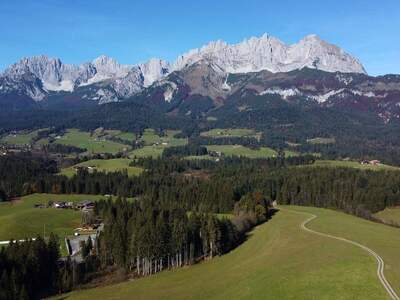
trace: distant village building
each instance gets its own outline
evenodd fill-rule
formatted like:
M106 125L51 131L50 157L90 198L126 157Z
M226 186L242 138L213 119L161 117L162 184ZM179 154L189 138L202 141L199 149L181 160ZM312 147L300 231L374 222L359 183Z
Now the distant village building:
M66 208L66 206L65 202L59 201L54 201L53 203L53 207L56 208Z
M88 210L93 210L95 205L95 203L94 202L89 200L84 200L86 201L79 202L76 206L76 208L87 211Z
M360 162L362 166L363 165L371 165L376 166L381 164L382 163L378 160L373 160L367 161L369 160L364 160Z
M379 165L381 162L378 160L371 160L370 163L372 165Z
M72 209L74 207L74 203L73 202L61 201L52 201L50 206L55 207L53 208L64 209Z

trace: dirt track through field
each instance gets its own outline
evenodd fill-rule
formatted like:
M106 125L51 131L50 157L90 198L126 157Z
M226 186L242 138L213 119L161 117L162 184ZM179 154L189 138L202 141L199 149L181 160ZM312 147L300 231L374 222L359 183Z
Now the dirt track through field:
M381 256L380 256L374 251L366 246L351 240L336 236L316 231L306 227L308 223L317 218L317 216L313 214L289 209L283 209L290 212L302 214L309 215L310 217L300 224L301 229L314 234L325 237L345 242L356 246L364 250L369 254L375 258L378 264L377 267L377 275L379 280L385 289L392 300L400 300L400 298L394 290L390 284L385 277L384 270L385 264Z

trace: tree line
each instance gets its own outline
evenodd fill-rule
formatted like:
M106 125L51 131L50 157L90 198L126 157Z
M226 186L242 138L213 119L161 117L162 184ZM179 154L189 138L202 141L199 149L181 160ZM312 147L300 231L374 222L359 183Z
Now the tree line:
M189 211L181 208L178 204L170 205L150 199L143 199L132 202L121 198L116 201L106 200L101 201L96 204L96 214L104 220L105 226L98 239L96 253L103 267L110 265L116 265L121 268L134 272L138 276L143 276L159 272L165 269L170 269L192 264L200 260L209 259L223 254L234 248L245 238L245 234L255 225L267 220L271 213L270 206L271 202L260 192L246 194L235 208L234 216L230 219L210 213L201 213Z
M59 262L60 256L57 238L51 234L48 243L38 236L35 240L31 240L24 242L12 242L6 247L1 248L0 253L0 299L19 300L40 299L60 291L62 284L60 275Z
M0 201L5 201L13 197L17 197L27 193L23 191L29 184L29 182L57 172L57 165L55 161L33 156L28 153L27 154L21 153L23 154L0 156Z
M375 212L388 206L398 204L400 183L397 171L366 171L349 168L310 167L316 158L311 156L289 157L280 157L268 159L250 159L234 157L225 157L219 162L204 160L191 161L174 157L167 159L140 158L132 161L132 165L144 167L145 171L139 176L130 178L126 172L105 173L99 172L89 173L83 169L71 178L53 175L55 168L53 163L30 157L0 157L0 189L5 197L35 193L78 194L111 194L126 197L150 197L162 203L169 204L177 203L187 210L202 212L231 212L235 204L241 197L249 192L259 189L272 200L277 200L283 203L338 208L358 215ZM185 155L186 148L177 148L179 155Z
M206 160L198 160L194 161L175 158L167 159L161 159L142 158L134 161L132 165L141 166L146 170L138 177L129 177L125 171L110 173L96 172L90 173L85 170L78 170L77 174L71 178L63 176L46 176L35 180L26 185L25 193L87 194L111 194L126 197L137 197L148 196L163 203L178 203L185 209L194 211L231 212L236 202L251 189L244 182L245 188L237 183L240 178L249 179L259 168L266 172L287 166L312 163L315 157L309 156L304 157L276 158L255 160L238 158L224 158L218 163Z

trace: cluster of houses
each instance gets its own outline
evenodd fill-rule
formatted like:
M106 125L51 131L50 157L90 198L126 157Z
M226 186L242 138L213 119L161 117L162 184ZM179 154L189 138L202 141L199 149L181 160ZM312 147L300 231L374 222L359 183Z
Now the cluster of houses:
M7 151L6 147L2 146L0 146L0 156L4 156L7 155Z
M215 158L215 162L219 162L221 157L223 156L223 153L219 151L208 151L208 155L214 158Z
M75 166L74 169L77 173L79 169L80 170L85 170L89 172L90 173L94 172L95 169L96 171L96 167L94 166Z
M48 208L52 207L58 209L74 209L84 211L90 211L94 209L95 204L94 202L89 200L85 200L78 203L63 201L49 201L48 205L42 204L35 204L34 207L37 208Z
M32 150L32 147L29 145L18 146L16 145L0 145L0 156L4 156L10 154L15 154L23 152L28 152Z

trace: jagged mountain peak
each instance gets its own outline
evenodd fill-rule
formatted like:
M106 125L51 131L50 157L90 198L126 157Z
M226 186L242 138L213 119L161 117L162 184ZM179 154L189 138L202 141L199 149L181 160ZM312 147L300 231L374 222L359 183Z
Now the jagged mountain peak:
M265 33L260 37L253 37L236 44L228 44L220 40L208 44L200 48L191 50L179 57L174 64L174 69L180 69L205 58L212 59L229 73L242 73L266 70L273 72L285 72L306 67L319 69L330 72L359 73L366 73L364 68L358 60L345 52L340 48L324 41L315 34L309 35L304 38L297 43L291 45L287 45L278 39Z
M87 85L102 81L111 79L116 78L121 78L127 76L129 72L133 67L129 65L123 65L119 63L116 59L109 57L105 55L101 55L92 61L88 67L92 67L95 69L95 73L93 77L89 78L86 82L81 83L81 85Z
M170 72L170 66L169 62L166 61L158 58L153 58L148 61L144 63L139 64L139 67L143 74L144 80L144 86L148 86L155 82L156 81L162 78Z
M57 58L51 58L45 55L37 55L39 56L26 57L22 58L17 62L13 64L4 71L4 74L8 75L19 74L23 72L27 72L28 71L39 77L39 76L43 76L44 73L53 71L59 69L63 63Z
M117 60L111 57L104 55L100 55L99 57L95 58L92 62L92 64L96 67L107 67L113 69L127 69L133 67L129 65L124 65L120 64Z
M309 34L305 36L305 37L300 40L301 41L311 40L312 41L322 41L322 40L317 34L311 33L313 34Z
M360 61L347 53L341 48L333 44L328 43L315 34L311 34L303 38L299 42L288 47L288 55L292 60L292 64L297 70L305 67L318 69L329 72L358 73L366 74L367 73Z
M116 61L115 59L110 57L103 54L99 56L92 61L93 64L95 65L99 65L108 64L110 62L116 63Z

